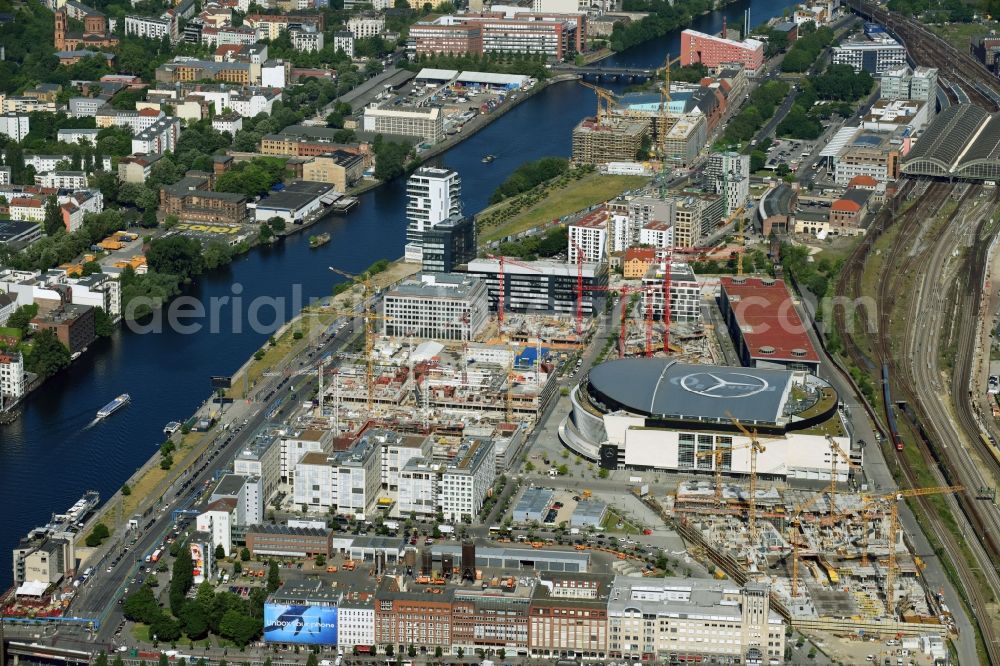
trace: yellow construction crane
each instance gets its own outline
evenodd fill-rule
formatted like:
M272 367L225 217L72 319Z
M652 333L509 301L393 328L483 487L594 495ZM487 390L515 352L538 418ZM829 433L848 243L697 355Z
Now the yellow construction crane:
M698 459L708 457L712 457L714 461L715 499L718 505L723 505L722 493L723 489L722 478L722 468L724 455L733 451L751 447L752 443L748 443L727 448L719 447L710 451L695 452L695 458Z
M798 553L800 546L807 545L798 541L797 535L795 533L795 527L800 524L800 518L803 512L818 499L823 496L822 492L813 495L807 500L799 504L794 510L795 512L789 522L787 539L792 546L792 569L791 596L793 599L797 596L798 586L798 567L799 557Z
M886 615L891 618L894 614L893 588L896 568L896 553L895 546L899 527L898 506L898 501L905 498L939 494L947 494L956 493L964 490L964 486L939 486L902 490L882 495L862 495L862 501L864 505L887 502L889 506L890 519L887 537L888 545L888 559L885 588L886 600ZM867 529L866 527L863 543L863 564L867 558Z
M670 82L671 64L678 59L672 61L668 52L665 59L663 70L664 74L664 82L661 92L660 102L658 115L661 165L661 170L665 175L667 168L667 136L668 132L667 127L669 120L669 106L671 101Z
M601 125L605 124L605 120L610 119L612 107L617 106L617 101L613 92L599 86L586 82L581 79L577 81L582 85L595 91L597 98L597 108L596 115L597 123ZM605 103L602 108L602 101Z
M838 458L842 458L850 469L856 469L857 467L850 458L850 457L836 442L832 436L827 435L827 440L830 447L831 461L831 475L829 491L831 504L835 502L834 497L837 491L837 472Z
M757 543L759 537L756 522L756 496L757 474L757 455L767 450L762 443L758 440L756 428L751 432L728 411L726 416L735 424L742 434L750 439L751 466L750 477L750 486L748 502L748 521L749 535L751 544Z

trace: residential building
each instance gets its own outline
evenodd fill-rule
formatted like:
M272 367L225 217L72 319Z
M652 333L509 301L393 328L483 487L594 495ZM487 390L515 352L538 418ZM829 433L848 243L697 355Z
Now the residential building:
M456 214L424 231L422 239L421 260L422 270L426 272L451 273L458 266L475 258L477 250L476 220L470 216Z
M262 524L264 519L264 502L260 477L235 474L224 474L213 489L208 502L213 502L219 499L230 498L236 501L236 511L233 526L242 526Z
M333 40L332 45L335 51L343 51L348 57L353 58L354 56L354 36L352 32L348 30L343 30L333 33Z
M444 118L441 107L405 107L383 108L373 105L365 108L363 118L363 129L368 132L373 132L379 134L391 134L416 137L431 144L438 143L444 139Z
M749 195L750 156L735 152L711 153L704 173L710 180L714 193L724 195L725 201L725 215L730 215L746 205Z
M757 72L764 64L764 43L758 40L749 38L741 42L727 39L689 29L685 29L681 34L681 42L680 65L687 66L700 63L712 69L730 63L740 63L750 72Z
M352 33L355 39L362 39L380 35L385 29L385 18L364 15L350 17L347 22L347 30Z
M35 184L45 188L64 189L81 189L87 187L87 176L85 172L81 171L49 171L35 176Z
M248 219L246 196L238 194L211 191L212 176L195 172L189 172L186 176L175 184L162 187L160 191L160 210L163 215L176 215L181 221L193 221L207 223L232 224L245 224Z
M578 164L604 164L610 162L633 161L649 135L650 127L647 120L631 120L617 117L613 117L600 124L594 117L585 117L572 131L572 161Z
M144 183L149 176L153 165L162 158L162 155L148 155L139 153L120 158L118 166L118 174L119 178L122 182L135 183Z
M354 587L344 592L339 603L338 610L337 645L350 652L355 645L368 647L375 645L375 607L374 588L368 589L358 589Z
M212 128L221 133L227 133L233 136L243 128L243 120L242 116L234 112L218 115L212 118Z
M685 322L697 324L701 322L701 288L691 267L685 263L671 261L669 281L670 307L670 322ZM646 289L642 293L644 311L651 311L655 319L664 318L664 288L667 282L665 274L665 261L652 264L641 282Z
M603 205L567 225L568 235L567 261L571 264L577 264L581 262L588 262L599 263L606 260L608 245L608 230L610 218L610 212Z
M11 112L0 115L0 134L10 137L14 142L22 142L29 132L29 116Z
M138 134L166 116L163 112L157 109L147 108L136 110L117 110L107 104L99 110L95 117L97 128L103 128L112 126L129 127L134 134Z
M625 252L623 263L623 278L631 280L643 278L646 274L656 258L656 250L652 248L629 247Z
M652 221L640 229L640 244L646 246L657 249L668 249L673 247L673 227L670 222L656 221Z
M85 215L90 213L97 214L103 211L103 196L98 188L90 190L82 189L65 198L69 199L60 204L60 210L67 232L71 233L77 231L83 224Z
M408 336L459 341L469 341L475 339L488 320L487 286L478 278L460 274L438 273L421 273L418 278L406 281L383 295L383 334L389 336Z
M279 460L281 448L278 437L273 433L265 430L244 446L234 457L233 466L234 474L257 477L261 479L261 497L265 503L277 492L280 475L280 464Z
M101 96L93 98L87 97L72 97L69 101L69 115L76 118L83 117L91 117L96 116L98 110L108 102L107 98Z
M671 196L673 202L672 221L675 247L682 248L701 246L703 240L713 232L724 218L724 198L718 195L710 194L703 194L682 193Z
M17 309L17 296L6 293L0 293L0 328L5 327L9 318ZM0 234L4 231L0 228Z
M306 52L317 52L323 49L324 45L324 34L320 30L301 28L303 29L294 28L289 30L289 33L292 45L296 50Z
M616 576L608 599L608 654L613 659L624 658L666 663L680 655L692 661L734 660L749 664L784 660L785 627L781 617L770 609L768 584L748 582L742 587L730 581L704 580L685 578L648 579Z
M0 166L0 186L5 185L11 185L11 166Z
M480 25L483 53L521 53L538 54L558 60L562 60L584 50L586 42L586 17L581 14L537 14L529 12L515 12L513 16L500 17L495 14L469 15L462 17L463 22Z
M532 314L559 313L570 315L576 312L576 284L580 267L559 261L540 260L516 264L506 263L503 271L505 312L516 312ZM489 293L491 311L497 311L500 295L500 265L496 259L476 259L468 263L467 272L481 277L486 280ZM599 264L586 261L582 266L583 283L585 287L597 286L603 287L608 285L607 263ZM583 315L589 316L603 310L604 296L599 292L585 288L582 301Z
M19 400L25 395L25 374L23 357L19 351L2 351L0 355L0 410L5 408L11 403ZM0 307L3 307L2 303L6 300L6 308L10 309L14 303L13 299L7 294L0 294ZM6 321L1 315L0 320Z
M332 432L313 429L306 429L281 436L279 451L279 482L293 484L295 475L295 469L298 462L309 452L322 452L328 454L332 453L333 441Z
M406 233L406 257L408 261L421 261L424 235L429 230L448 219L461 214L461 180L457 172L447 169L435 167L421 167L411 175L407 182L407 202L406 215L408 222Z
M161 40L166 36L173 44L180 40L177 17L172 11L168 10L161 17L157 18L142 16L126 16L124 20L125 34L152 39Z
M844 42L833 48L832 63L850 65L856 72L865 71L874 76L899 69L907 65L907 54L904 46L895 40L883 34L879 37Z
M12 219L18 221L27 221L39 223L44 222L45 214L45 203L42 199L34 197L14 197L9 202L9 214Z
M94 128L92 129L59 129L57 132L57 141L63 143L72 144L85 143L96 146L97 142L97 136L101 129ZM99 101L103 102L103 100L94 100Z
M213 60L203 60L182 56L176 56L173 60L157 67L155 74L155 81L162 83L194 82L207 79L223 83L236 84L243 86L259 85L261 81L261 65L247 62L217 62Z

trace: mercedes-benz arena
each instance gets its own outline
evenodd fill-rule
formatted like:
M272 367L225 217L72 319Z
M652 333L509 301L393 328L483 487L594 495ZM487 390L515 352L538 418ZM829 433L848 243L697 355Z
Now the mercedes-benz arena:
M808 372L681 363L661 358L631 358L605 362L593 368L584 381L571 392L572 410L559 427L561 441L571 450L609 469L643 469L714 472L716 456L710 452L722 449L722 470L729 474L749 474L751 467L750 438L741 432L735 421L751 432L755 430L764 450L757 455L757 474L767 477L829 480L832 471L830 437L860 465L861 451L853 452L834 387ZM845 481L850 470L841 460L836 475Z

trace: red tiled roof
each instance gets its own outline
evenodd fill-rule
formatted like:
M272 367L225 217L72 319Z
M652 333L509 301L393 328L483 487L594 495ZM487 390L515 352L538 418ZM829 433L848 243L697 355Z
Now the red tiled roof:
M831 211L854 213L861 211L861 206L856 202L849 199L837 199L831 206Z
M722 277L720 280L724 301L728 303L737 321L743 339L752 359L796 361L819 363L819 358L794 305L790 294L783 280L770 280L752 277Z
M877 187L878 181L871 176L862 174L854 177L848 182L848 188L855 187Z
M151 108L144 108L138 111L138 115L143 116L158 116L162 113L160 110Z
M639 248L631 247L626 249L624 257L625 261L637 260L647 262L651 262L655 260L656 254L656 250L653 248Z
M10 202L10 206L31 207L42 207L42 202L38 200L29 198L13 198Z
M672 224L670 222L658 220L653 220L645 225L642 228L657 231L664 231L672 228Z
M605 207L601 206L578 220L569 224L569 226L580 227L597 228L606 226L608 217L607 211Z

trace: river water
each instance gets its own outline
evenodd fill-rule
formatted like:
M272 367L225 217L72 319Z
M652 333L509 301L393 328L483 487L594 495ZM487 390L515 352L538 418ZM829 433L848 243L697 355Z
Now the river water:
M12 582L10 553L19 538L36 525L44 524L52 513L67 510L85 490L95 489L107 498L156 451L166 421L186 419L210 393L209 377L234 373L264 341L268 334L249 330L247 315L233 316L233 307L222 307L220 324L214 332L207 325L199 332L185 334L172 330L142 335L123 328L110 339L99 341L67 371L30 396L18 421L0 429L0 590ZM200 278L187 292L205 302L227 296L240 296L246 305L254 296L284 297L286 316L293 312L297 291L304 299L328 295L336 278L327 266L359 272L378 259L401 257L404 243L405 181L399 180L362 196L360 205L345 218L326 218L308 233L330 232L333 241L318 249L309 249L306 234L292 236L271 248L255 250L225 269ZM434 160L461 173L465 210L471 214L483 208L494 189L521 163L550 155L569 156L572 128L583 116L595 112L594 92L571 82L546 88L483 130ZM793 0L744 0L717 12L695 18L692 28L711 33L721 30L724 13L735 27L749 5L752 26L782 13ZM635 47L603 61L608 66L657 67L668 53L679 54L679 32ZM132 403L102 423L92 424L97 409L125 391L131 395ZM491 165L481 164L481 157L490 152L498 157ZM260 318L269 321L266 307Z

